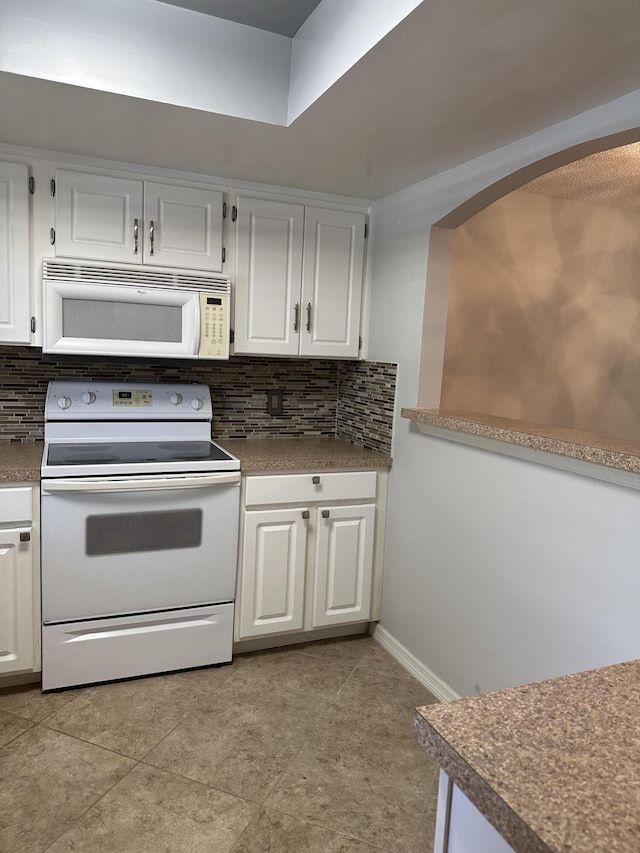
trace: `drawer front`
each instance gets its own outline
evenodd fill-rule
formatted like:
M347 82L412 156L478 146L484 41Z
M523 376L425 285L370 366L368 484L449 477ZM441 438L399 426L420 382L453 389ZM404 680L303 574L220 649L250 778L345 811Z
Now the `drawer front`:
M377 476L375 470L361 472L286 474L279 474L271 476L248 476L246 480L245 506L274 504L324 502L330 501L375 499Z
M19 487L17 488L8 488L0 489L0 524L13 524L23 522L30 522L32 519L32 487Z
M60 624L44 625L42 636L42 689L46 691L72 686L229 662L232 654L233 619L234 604L223 604L127 617Z

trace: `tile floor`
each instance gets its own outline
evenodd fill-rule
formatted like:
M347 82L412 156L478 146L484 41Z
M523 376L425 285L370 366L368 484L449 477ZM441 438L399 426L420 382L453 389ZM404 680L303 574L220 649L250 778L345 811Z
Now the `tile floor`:
M237 656L231 666L181 673L44 695L36 685L0 690L0 853L228 853L375 853L426 853L432 849L437 787L436 768L411 735L413 708L436 700L370 637L363 636Z

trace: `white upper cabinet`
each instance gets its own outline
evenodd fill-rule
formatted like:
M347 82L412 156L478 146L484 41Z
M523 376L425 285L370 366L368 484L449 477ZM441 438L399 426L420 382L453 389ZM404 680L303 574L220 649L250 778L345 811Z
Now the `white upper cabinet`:
M218 272L222 271L222 214L223 196L221 191L61 170L56 170L56 220L55 251L57 256L120 262L152 264Z
M222 271L222 219L223 197L222 191L144 182L144 217L146 230L143 255L145 263L212 271Z
M56 217L55 251L57 256L63 256L135 263L142 263L143 183L139 181L105 176L57 170L55 203Z
M235 285L235 353L248 353L284 355L297 355L299 350L300 299L304 213L302 205L242 197L238 199L237 254Z
M29 262L29 229L28 168L22 164L0 163L0 342L29 344L31 340L31 309Z
M295 355L358 358L364 248L365 214L243 196L238 196L235 290L235 353L270 355Z
M307 207L305 211L304 252L302 295L304 324L300 339L300 354L310 356L337 356L354 357L358 356L363 267L365 214Z

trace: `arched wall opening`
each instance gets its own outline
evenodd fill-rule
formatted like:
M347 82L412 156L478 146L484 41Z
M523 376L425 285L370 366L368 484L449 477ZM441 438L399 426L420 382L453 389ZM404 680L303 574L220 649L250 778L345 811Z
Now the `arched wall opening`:
M632 145L640 138L640 128L574 146L514 172L456 207L432 227L430 236L418 403L419 408L510 418L637 441L640 433L640 158L632 179L637 187L638 209L620 210L610 204L545 196L538 191L518 191L530 182L591 155Z

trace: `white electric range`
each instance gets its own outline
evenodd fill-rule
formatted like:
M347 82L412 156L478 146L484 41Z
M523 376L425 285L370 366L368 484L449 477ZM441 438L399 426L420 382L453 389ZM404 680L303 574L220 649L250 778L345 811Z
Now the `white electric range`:
M205 385L85 382L51 382L45 404L45 444L41 471L43 658L43 691L231 661L239 514L240 461L210 440L212 410L209 390Z

